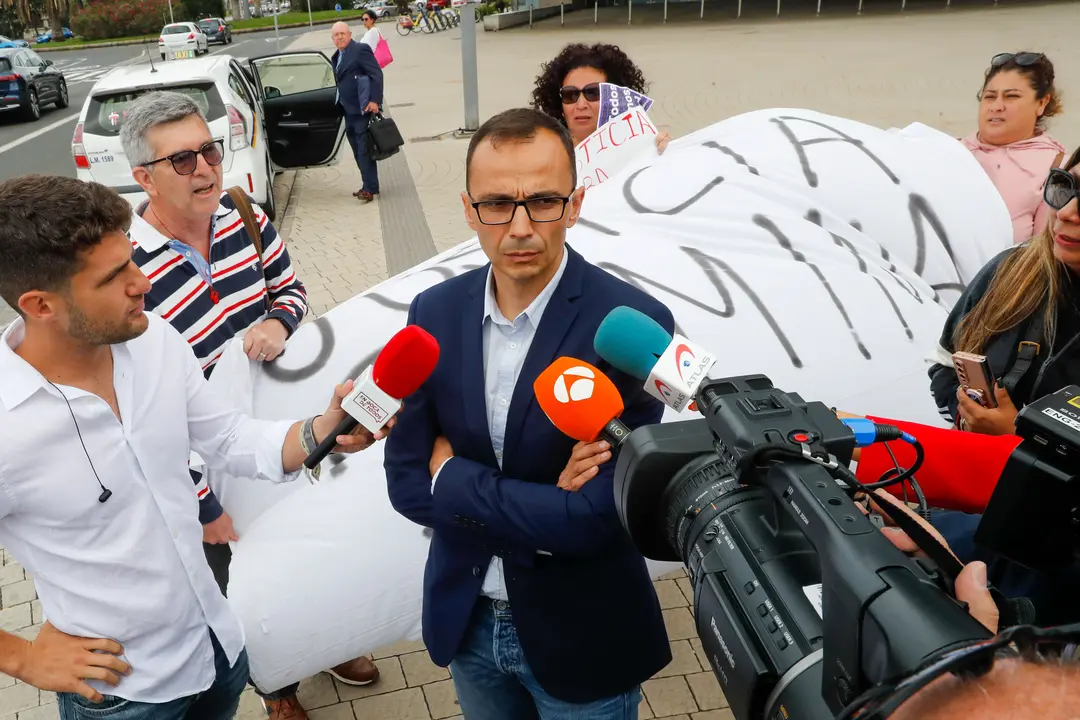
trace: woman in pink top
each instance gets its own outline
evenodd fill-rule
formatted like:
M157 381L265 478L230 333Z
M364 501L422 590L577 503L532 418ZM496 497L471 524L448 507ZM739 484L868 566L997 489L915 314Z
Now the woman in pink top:
M962 140L987 173L1003 197L1012 219L1015 243L1025 242L1045 229L1052 211L1042 202L1042 187L1050 168L1058 164L1066 148L1044 131L1045 120L1058 114L1063 110L1054 82L1054 66L1044 54L1031 52L997 54L992 60L979 95L980 103L978 132Z

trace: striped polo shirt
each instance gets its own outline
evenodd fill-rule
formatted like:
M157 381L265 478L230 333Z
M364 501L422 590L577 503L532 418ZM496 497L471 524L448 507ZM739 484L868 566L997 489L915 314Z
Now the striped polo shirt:
M146 309L163 317L189 342L207 378L231 340L269 317L283 321L291 336L307 311L306 290L294 271L285 243L260 207L251 203L260 228L263 252L261 263L240 215L228 193L222 192L219 205L211 220L211 243L208 263L193 249L178 241L166 237L141 217L146 204L137 209L129 234L134 248L133 260L151 281L152 289L145 299Z
M142 218L146 203L140 206L133 217L129 235L134 249L133 260L152 283L151 291L145 298L146 309L163 317L185 338L194 352L207 379L231 340L269 317L283 321L291 337L307 310L306 291L293 269L283 240L262 210L252 201L252 207L261 230L262 254L261 263L241 217L228 193L222 192L218 207L211 219L211 243L208 263L198 252L181 242L164 236ZM200 503L200 523L207 524L221 516L223 509L210 488L203 473L192 470L191 474Z

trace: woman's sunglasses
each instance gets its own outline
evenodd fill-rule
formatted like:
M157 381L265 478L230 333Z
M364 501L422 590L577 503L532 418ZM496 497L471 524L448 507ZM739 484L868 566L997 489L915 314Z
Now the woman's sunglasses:
M1080 198L1078 193L1076 176L1059 168L1051 168L1044 187L1043 199L1048 206L1055 210L1060 210L1070 203L1074 198Z
M1013 60L1015 60L1016 65L1023 67L1032 66L1045 56L1041 53L1022 52L1017 54L1011 53L1000 53L994 56L991 61L991 67L1000 67Z
M586 100L590 102L598 102L600 98L600 90L599 83L590 83L581 88L570 86L565 86L560 89L560 95L562 103L568 105L576 103L581 95L584 95Z
M196 151L184 150L152 161L144 164L145 168L166 161L170 162L175 172L180 175L192 175L197 167L199 154L200 154L209 166L218 166L223 160L223 140L219 139L206 143Z

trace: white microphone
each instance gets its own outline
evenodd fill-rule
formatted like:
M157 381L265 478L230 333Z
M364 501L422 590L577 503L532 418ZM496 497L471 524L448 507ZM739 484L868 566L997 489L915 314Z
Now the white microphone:
M694 404L694 398L698 388L716 362L716 358L706 349L692 342L683 336L676 334L657 360L646 379L645 390L651 395L675 410L680 412L685 408Z

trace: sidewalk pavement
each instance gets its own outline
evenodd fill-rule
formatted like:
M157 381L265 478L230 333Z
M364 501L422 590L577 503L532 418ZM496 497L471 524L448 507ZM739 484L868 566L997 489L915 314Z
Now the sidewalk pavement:
M481 119L507 108L526 104L537 69L567 42L613 42L623 47L644 71L656 103L649 115L676 138L736 113L771 107L808 107L892 128L920 121L960 137L974 131L977 93L988 58L1000 51L1042 50L1055 62L1065 98L1080 97L1080 50L1071 31L1080 22L1080 4L1030 4L1021 7L816 18L796 9L780 19L682 21L662 24L658 7L635 9L633 27L625 25L625 8L605 9L594 27L591 12L567 13L564 29L555 17L533 27L478 35ZM380 164L382 195L366 206L351 196L361 179L347 149L333 166L298 172L288 209L279 224L308 291L312 312L318 315L416 262L471 237L461 209L466 141L444 135L461 125L460 29L428 35L397 36L389 22L381 25L396 58L386 72L387 106L407 141L404 152ZM431 664L420 643L407 643L374 653L382 675L374 686L353 689L321 673L301 684L300 697L314 720L443 720L459 713L448 672ZM688 579L680 572L654 583L667 623L674 662L644 685L641 719L726 720L732 718L698 642L691 612L692 594ZM31 638L42 619L33 582L6 552L0 549L0 628ZM0 676L0 720L36 720L56 718L54 696ZM332 49L326 29L299 37L289 49ZM1050 131L1068 147L1080 144L1080 126L1057 120ZM256 720L264 715L252 691L245 693L238 718Z

